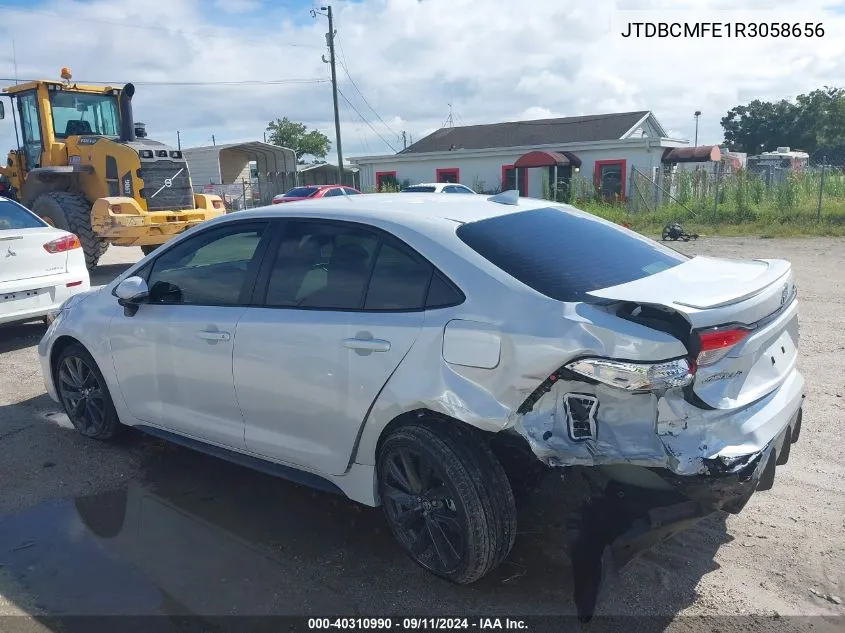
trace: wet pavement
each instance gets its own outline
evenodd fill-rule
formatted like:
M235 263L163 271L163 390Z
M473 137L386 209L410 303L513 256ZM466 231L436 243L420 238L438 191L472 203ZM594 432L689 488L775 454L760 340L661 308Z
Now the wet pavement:
M495 616L519 614L573 614L569 560L562 533L569 511L562 499L552 508L547 503L560 493L558 480L550 479L531 505L523 510L520 534L512 554L500 568L472 587L455 586L417 567L397 547L379 509L368 508L332 494L313 490L133 432L123 449L142 453L142 477L107 492L39 505L24 511L0 517L0 561L8 587L0 579L0 593L27 595L34 613L68 616L140 615L201 616L213 624L219 616L425 615L430 613ZM703 528L703 535L721 531L718 517Z

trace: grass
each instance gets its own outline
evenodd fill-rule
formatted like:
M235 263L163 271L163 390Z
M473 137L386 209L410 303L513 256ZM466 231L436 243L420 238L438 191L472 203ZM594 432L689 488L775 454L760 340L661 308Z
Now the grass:
M623 204L611 204L593 199L577 201L575 206L606 219L622 224L643 233L659 234L667 223L680 222L687 232L711 235L777 237L804 236L845 236L845 173L829 170L825 175L822 194L821 214L819 218L819 194L822 187L821 174L793 174L780 183L767 188L761 180L743 172L725 179L719 184L718 201L714 208L714 194L694 196L688 182L678 182L678 200L657 208L632 212Z

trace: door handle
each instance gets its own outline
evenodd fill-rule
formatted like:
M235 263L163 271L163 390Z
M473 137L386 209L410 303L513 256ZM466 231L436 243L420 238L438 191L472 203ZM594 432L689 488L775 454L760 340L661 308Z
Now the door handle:
M377 352L386 352L390 350L391 346L389 341L380 339L347 338L343 340L342 345L349 349Z
M216 331L200 331L195 334L198 338L211 341L226 341L230 340L230 335L228 332Z

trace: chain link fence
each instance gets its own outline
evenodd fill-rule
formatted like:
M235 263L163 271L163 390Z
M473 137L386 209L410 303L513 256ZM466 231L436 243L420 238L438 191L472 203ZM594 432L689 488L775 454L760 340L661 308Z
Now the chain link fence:
M629 214L655 214L669 221L689 219L714 224L823 222L845 224L845 147L817 153L801 160L784 159L763 164L750 163L742 167L728 161L716 163L667 165L647 173L632 168L625 206Z
M274 196L285 192L296 184L292 177L275 180L243 179L239 182L228 184L207 184L194 188L197 193L218 194L223 200L227 213L263 206L270 204Z

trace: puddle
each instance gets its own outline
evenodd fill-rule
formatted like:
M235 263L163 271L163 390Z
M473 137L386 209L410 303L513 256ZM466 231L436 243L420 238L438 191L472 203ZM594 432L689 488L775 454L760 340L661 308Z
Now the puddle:
M568 566L548 544L557 523L545 524L542 535L529 525L507 562L478 584L463 588L437 578L412 563L397 547L379 509L366 508L336 495L316 491L164 443L152 450L143 478L111 492L38 506L22 513L0 517L0 594L10 599L25 595L38 613L57 615L122 615L213 616L409 614L435 612L468 613L571 613L567 578Z

